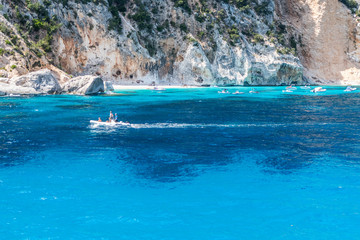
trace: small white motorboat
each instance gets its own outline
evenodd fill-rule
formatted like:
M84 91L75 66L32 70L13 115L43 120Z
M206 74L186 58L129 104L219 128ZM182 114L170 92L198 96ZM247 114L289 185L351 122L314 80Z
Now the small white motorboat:
M236 95L243 94L245 93L243 92L235 91L237 92L231 93Z
M101 125L106 126L130 126L130 123L126 122L121 122L123 121L117 122L113 121L109 122L101 122L94 120L90 120L90 123L93 125L97 126Z
M221 90L223 91L218 91L218 93L223 94L230 94L230 92L225 89Z
M311 89L311 87L306 85L304 86L299 87L302 89L306 89L304 90L308 89Z
M293 85L286 87L286 90L297 90L297 88L292 86Z
M281 91L283 92L290 93L294 92L292 90L288 89L284 90Z
M327 90L321 87L317 87L312 90L310 91L314 93L320 92L324 92Z
M354 91L358 88L354 88L350 86L349 86L343 91L348 92Z
M257 91L253 88L252 87L251 91L248 92L251 94L256 94L260 92Z

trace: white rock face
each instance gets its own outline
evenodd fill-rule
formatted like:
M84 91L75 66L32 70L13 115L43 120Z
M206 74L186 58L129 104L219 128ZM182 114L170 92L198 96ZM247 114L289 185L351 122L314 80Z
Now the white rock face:
M217 79L216 84L219 85L224 85L235 84L242 85L245 79L248 75L248 72L246 70L249 66L251 61L250 57L247 52L240 48L231 48L226 42L219 38L217 44L218 48L217 49L213 66L216 70L217 75Z
M89 95L101 93L105 91L105 88L104 83L101 77L88 75L86 76L82 76L70 79L70 80L63 85L63 92L64 92L72 94L85 95Z
M28 87L17 86L12 84L2 83L0 81L0 92L4 93L3 94L3 95L16 94L32 95L36 95L39 94L35 89Z
M134 28L123 20L124 34L119 34L116 32L108 30L108 23L112 18L112 14L108 11L108 7L103 4L97 4L91 3L87 4L75 3L75 1L68 1L69 8L59 8L54 4L50 12L58 17L63 26L67 26L71 23L71 28L63 27L54 38L54 50L56 57L54 60L57 65L61 65L63 69L75 76L79 75L101 75L102 79L106 81L119 82L125 79L128 84L136 84L136 81L142 80L149 72L145 66L155 65L155 60L149 56L148 52L138 41L138 37ZM90 12L93 16L88 16ZM75 14L73 9L76 9Z
M186 50L184 55L178 55L179 62L175 62L174 67L174 77L178 82L182 84L197 85L210 85L214 83L214 78L211 65L208 59L202 49L199 43L195 43L188 46Z
M9 82L9 78L0 78L0 83L7 83L8 85Z
M291 55L279 55L274 48L270 47L266 48L258 45L254 46L247 46L246 50L239 47L231 47L224 41L219 41L218 46L213 63L211 64L200 44L196 43L189 45L185 51L179 51L174 67L173 81L181 84L196 85L217 85L221 86L226 85L277 85L306 84L307 82L303 77L303 69L301 64L297 58Z
M1 80L2 84L0 86L0 90L10 94L10 93L17 94L55 94L61 92L61 88L57 80L54 76L51 71L47 69L43 69L35 72L28 73L28 74L6 80Z

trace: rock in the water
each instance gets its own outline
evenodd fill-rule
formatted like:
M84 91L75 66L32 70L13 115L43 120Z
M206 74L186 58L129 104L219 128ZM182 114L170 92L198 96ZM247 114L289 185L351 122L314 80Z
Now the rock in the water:
M30 94L54 94L59 93L61 92L61 88L57 80L54 76L51 71L47 69L43 69L35 72L28 73L28 74L17 77L11 78L8 83L9 83L9 87L13 89L17 89L16 91L21 90L21 88L26 89L27 89L25 94L28 94L28 92L33 92ZM29 89L33 89L34 91L29 90Z
M63 92L65 92L73 94L86 95L90 95L104 92L105 90L104 83L101 77L88 75L86 76L82 76L70 79L70 80L63 85Z
M114 88L112 82L108 81L106 81L105 84L105 91L114 91Z

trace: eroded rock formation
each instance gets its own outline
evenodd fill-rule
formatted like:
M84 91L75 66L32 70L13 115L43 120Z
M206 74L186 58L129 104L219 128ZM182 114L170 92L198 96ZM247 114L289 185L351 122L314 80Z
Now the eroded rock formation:
M88 75L86 76L82 76L71 79L63 85L62 90L67 93L73 94L84 95L90 95L94 94L103 93L105 90L104 83L101 77L100 77Z
M60 85L55 77L51 71L47 69L43 69L38 71L29 73L18 77L14 77L9 79L2 79L0 83L0 88L4 93L9 94L54 94L61 93L61 89Z

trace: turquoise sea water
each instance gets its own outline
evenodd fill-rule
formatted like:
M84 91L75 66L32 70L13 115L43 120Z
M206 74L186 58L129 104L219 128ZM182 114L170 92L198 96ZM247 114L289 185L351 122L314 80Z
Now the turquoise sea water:
M360 121L360 91L344 93L344 87L328 87L328 92L315 94L305 90L298 90L291 93L281 93L282 88L258 87L259 94L230 95L217 93L217 88L183 89L171 89L164 92L145 90L124 90L113 96L82 97L78 96L47 96L27 98L0 98L0 239L359 239L360 205ZM110 110L117 112L122 120L131 122L131 126L115 127L91 127L88 120L107 117ZM237 90L249 92L249 88L229 88L230 92Z

